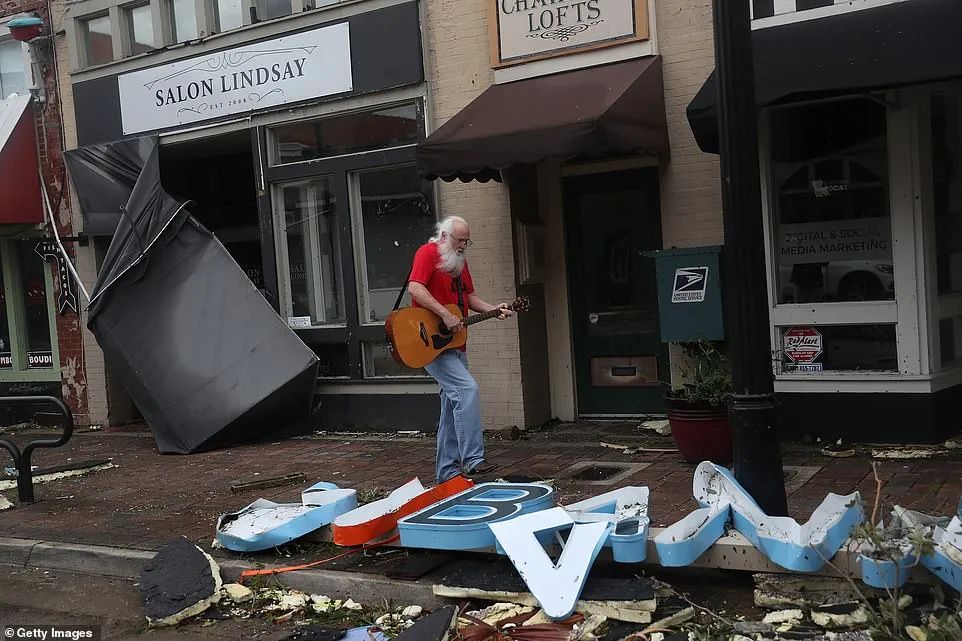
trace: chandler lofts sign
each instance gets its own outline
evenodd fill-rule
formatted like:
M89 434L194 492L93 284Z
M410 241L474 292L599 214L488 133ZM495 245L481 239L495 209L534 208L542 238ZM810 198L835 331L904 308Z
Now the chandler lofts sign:
M122 75L118 79L123 131L126 135L161 129L353 90L349 23L333 25Z
M492 62L495 67L506 66L533 60L649 38L648 9L647 0L490 0L492 9L491 30Z

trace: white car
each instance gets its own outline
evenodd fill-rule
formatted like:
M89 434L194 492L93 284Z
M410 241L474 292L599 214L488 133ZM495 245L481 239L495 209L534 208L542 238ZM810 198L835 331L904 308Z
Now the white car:
M889 300L894 299L894 269L891 260L842 260L816 264L821 273L816 282L806 286L799 277L798 282L792 282L796 265L780 265L780 284L783 302L846 301L854 301ZM802 293L809 289L809 294Z

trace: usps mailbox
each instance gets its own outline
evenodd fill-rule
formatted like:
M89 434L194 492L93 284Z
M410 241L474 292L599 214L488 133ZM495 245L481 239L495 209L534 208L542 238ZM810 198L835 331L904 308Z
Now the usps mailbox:
M643 252L655 261L661 335L662 342L682 342L698 340L721 340L725 339L722 303L722 282L720 266L721 246L707 246L694 248L671 249Z

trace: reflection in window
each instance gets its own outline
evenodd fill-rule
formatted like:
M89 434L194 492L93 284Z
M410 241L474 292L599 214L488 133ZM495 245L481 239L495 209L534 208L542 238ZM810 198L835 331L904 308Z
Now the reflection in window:
M308 343L311 348L319 358L318 377L330 377L343 378L350 377L351 373L348 348L347 344L341 343Z
M330 177L321 177L280 186L284 212L284 235L286 239L288 266L288 289L291 298L289 310L290 324L295 327L344 321L344 312L336 220L336 204Z
M15 40L0 40L0 99L4 99L15 93L23 95L28 90L27 77L23 44Z
M364 270L368 289L361 294L365 304L362 311L363 323L384 320L392 309L402 280L410 268L410 263L417 249L427 241L432 232L435 220L431 205L431 184L420 180L414 165L361 173L358 178L362 217ZM409 304L409 297L406 293L402 304Z
M172 32L172 38L174 43L178 43L197 38L198 32L194 0L168 0L168 9L170 16L170 21Z
M285 16L292 14L292 5L291 0L261 0L260 5L264 13L263 18L267 20Z
M958 95L937 95L932 96L932 154L933 176L933 207L935 216L938 280L939 295L962 292L962 111Z
M218 32L223 32L239 28L244 25L243 7L240 0L216 0L215 7L215 21Z
M129 55L135 55L149 51L153 49L153 27L150 3L125 9L129 49Z
M297 162L382 148L416 143L418 139L418 117L416 104L411 104L366 112L335 116L314 121L300 122L272 129L272 160L274 164Z
M874 301L895 299L889 206L885 107L869 100L855 99L773 110L771 123L773 187L776 218L775 246L779 259L779 303L803 303L833 301Z
M362 346L363 356L363 369L365 378L390 377L418 377L426 375L423 370L413 370L396 362L393 357L389 345L385 342L363 342Z
M45 275L46 262L33 251L33 245L28 243L19 243L18 250L24 310L26 348L27 356L26 361L28 369L53 368L51 339Z
M790 374L845 370L872 371L894 371L898 369L895 324L879 325L852 325L805 327L783 327L779 329L782 340L781 360L783 373Z
M83 37L85 53L85 61L88 66L103 64L113 61L113 50L110 20L108 14L82 21L81 26Z
M3 276L3 265L0 261L0 369L9 369L13 367L12 356L12 346L8 320L9 308L7 303L5 287Z

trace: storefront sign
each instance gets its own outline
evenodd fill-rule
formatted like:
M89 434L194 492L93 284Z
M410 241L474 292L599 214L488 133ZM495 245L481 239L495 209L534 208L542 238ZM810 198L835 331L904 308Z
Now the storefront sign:
M803 372L822 371L822 363L814 363L823 350L823 341L822 336L814 327L792 327L786 331L783 337L783 349L786 356L792 363L785 366L787 371Z
M704 302L706 292L709 268L705 266L700 267L688 267L676 269L671 300L672 303L697 303Z
M42 259L56 265L59 279L58 309L60 314L64 314L69 310L78 312L77 298L73 288L73 281L69 273L65 257L54 241L45 240L37 243L34 249L35 253Z
M48 351L43 351L39 352L27 352L27 364L28 368L49 368L53 367L53 363L52 352Z
M353 90L349 23L334 25L122 75L118 78L123 132L129 134L160 129Z
M490 0L495 6L495 17L492 21L492 42L496 49L493 53L494 66L513 64L529 59L554 56L585 49L622 43L626 41L648 39L647 0Z
M779 244L779 262L783 265L818 263L849 260L891 260L892 255L891 236L891 219L887 217L841 220L796 224L786 224L778 226Z

